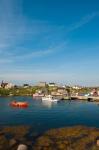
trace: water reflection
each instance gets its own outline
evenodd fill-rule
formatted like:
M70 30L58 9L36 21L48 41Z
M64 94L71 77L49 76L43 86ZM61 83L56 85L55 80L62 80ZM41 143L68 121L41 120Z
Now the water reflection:
M50 108L54 105L58 103L57 102L47 101L42 101L42 105L48 108Z

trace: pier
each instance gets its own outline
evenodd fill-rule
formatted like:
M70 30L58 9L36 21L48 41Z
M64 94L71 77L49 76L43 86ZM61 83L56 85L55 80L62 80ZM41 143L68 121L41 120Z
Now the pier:
M83 100L90 101L99 101L99 96L94 97L96 96L71 96L71 99Z
M96 102L94 101L99 102L99 96L94 97L96 96L67 96L63 97L65 96L61 96L59 97L55 96L55 97L60 99L63 100L80 100L91 101Z

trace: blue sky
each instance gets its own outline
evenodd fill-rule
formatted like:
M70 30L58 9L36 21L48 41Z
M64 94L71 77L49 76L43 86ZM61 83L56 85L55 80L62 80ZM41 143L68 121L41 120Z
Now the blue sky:
M99 61L99 1L97 0L35 0L0 0L0 80L10 81L16 83L33 83L41 81L53 82L54 81L58 83L73 84L86 85L90 86L99 85L99 71L98 67Z

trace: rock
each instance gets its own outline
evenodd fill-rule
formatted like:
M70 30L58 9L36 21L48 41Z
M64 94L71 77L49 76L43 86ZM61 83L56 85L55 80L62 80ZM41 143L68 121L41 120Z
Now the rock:
M1 137L0 135L0 150L4 150L2 149L6 150L8 148L9 142L3 134Z
M9 142L9 146L11 147L15 145L16 143L17 145L17 141L15 139L11 139Z
M17 149L18 150L28 150L28 147L26 145L22 144L20 144Z
M99 140L97 140L97 146L99 146Z

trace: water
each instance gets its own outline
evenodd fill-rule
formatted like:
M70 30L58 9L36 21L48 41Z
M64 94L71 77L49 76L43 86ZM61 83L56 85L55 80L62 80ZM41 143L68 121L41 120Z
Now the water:
M81 125L85 125L95 127L99 127L99 105L90 102L68 101L63 101L56 103L44 103L40 100L33 100L33 98L31 97L0 97L0 126L9 125L31 125L35 131L39 132L40 133L52 128L57 128L66 126ZM29 103L29 107L25 109L15 108L10 107L9 104L9 103L14 100L21 101L28 101Z

